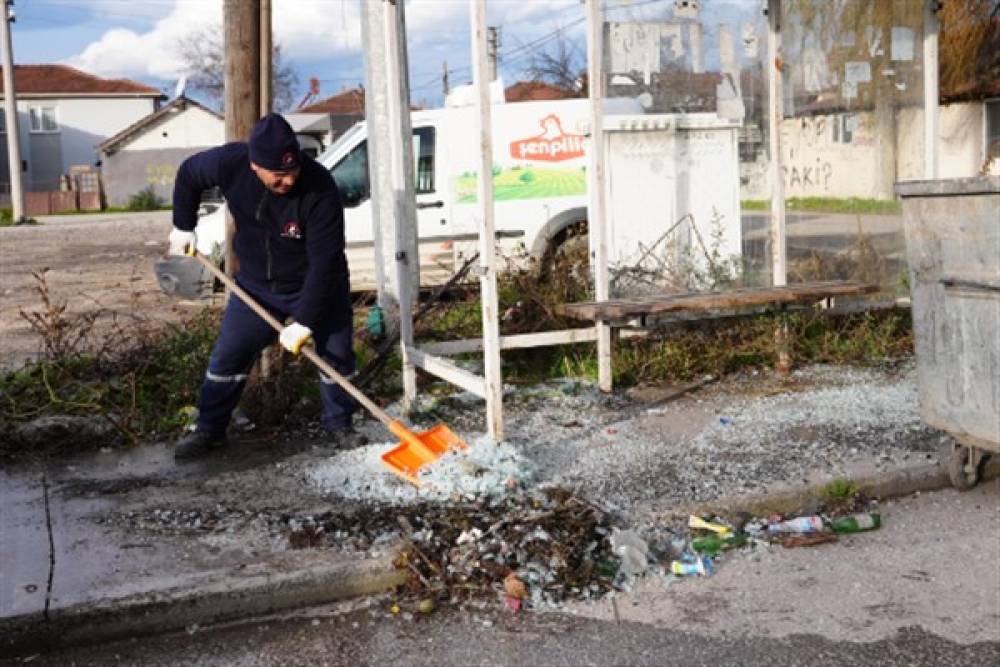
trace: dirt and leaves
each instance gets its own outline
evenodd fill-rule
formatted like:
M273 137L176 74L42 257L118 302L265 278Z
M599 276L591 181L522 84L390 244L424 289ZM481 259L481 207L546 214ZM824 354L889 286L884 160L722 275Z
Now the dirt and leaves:
M600 508L562 488L550 488L543 491L515 494L496 500L460 500L453 503L378 507L347 516L329 513L302 519L287 517L290 545L303 547L337 543L338 536L363 534L370 543L398 533L403 543L396 564L410 573L403 592L415 598L431 598L440 603L456 603L476 598L512 595L538 607L566 600L596 598L611 590L620 560L611 552L610 540L612 517Z

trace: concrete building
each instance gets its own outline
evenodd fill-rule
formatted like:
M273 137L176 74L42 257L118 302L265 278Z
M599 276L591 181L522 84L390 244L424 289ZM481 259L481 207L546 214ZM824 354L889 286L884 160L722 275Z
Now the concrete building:
M781 122L781 140L784 168L784 190L786 197L811 197L895 199L891 184L884 184L878 173L884 138L878 135L875 112L870 110L837 111L787 118ZM940 178L959 178L976 176L988 169L990 161L1000 161L1000 82L986 82L971 93L960 96L943 95L939 109L938 132L938 169ZM903 107L895 113L895 181L924 179L924 158L923 109L915 107ZM769 199L766 157L762 152L756 161L741 163L741 199Z
M97 145L131 124L157 110L159 103L165 96L157 89L126 79L104 79L61 64L15 65L14 69L24 186L27 191L59 190L61 176L69 173L73 165L92 165L98 160ZM0 144L0 189L8 193L10 182L5 138ZM0 109L0 133L6 133L7 122Z
M181 95L160 109L140 119L99 144L97 149L101 156L104 187L107 203L112 206L124 206L133 194L152 186L155 193L168 203L171 199L177 168L185 158L201 150L222 144L225 140L225 124L222 116L197 102Z

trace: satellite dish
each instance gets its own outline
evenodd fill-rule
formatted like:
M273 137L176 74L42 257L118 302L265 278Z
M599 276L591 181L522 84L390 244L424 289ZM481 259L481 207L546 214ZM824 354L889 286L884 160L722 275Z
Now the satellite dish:
M180 78L177 82L174 92L174 98L180 97L184 92L186 86L187 80L187 76L185 75Z

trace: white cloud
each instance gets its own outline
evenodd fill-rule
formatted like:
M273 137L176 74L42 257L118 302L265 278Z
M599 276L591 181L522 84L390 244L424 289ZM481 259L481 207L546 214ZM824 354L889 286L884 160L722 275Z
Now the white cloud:
M178 50L184 37L209 25L222 25L222 0L159 0L155 6L160 16L146 32L122 27L121 2L97 2L95 14L101 16L101 7L118 10L106 15L110 27L99 39L68 59L67 63L98 75L174 79L182 74L183 61ZM360 52L361 33L360 0L274 0L273 31L288 60L299 63L317 63ZM433 51L433 69L437 69L443 54L452 52L449 62L468 63L468 0L409 0L406 5L408 35L412 52ZM578 0L525 0L517 2L488 2L490 24L502 24L511 44L527 41L583 11ZM411 69L424 70L424 63L411 61Z
M166 16L156 21L151 29L144 33L122 28L113 28L104 33L101 38L87 46L81 53L67 59L66 63L92 73L104 76L154 77L161 79L176 78L182 71L183 63L179 52L181 39L193 31L212 23L221 25L221 3L213 0L202 2L177 2Z
M303 62L319 61L347 53L359 53L361 40L359 4L354 0L344 0L333 2L318 0L276 0L273 4L272 26L275 41L281 45L284 53L292 60Z

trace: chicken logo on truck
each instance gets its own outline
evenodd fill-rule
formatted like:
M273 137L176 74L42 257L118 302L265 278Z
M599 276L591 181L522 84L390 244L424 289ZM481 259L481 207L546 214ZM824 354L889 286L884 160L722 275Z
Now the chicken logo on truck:
M554 113L541 119L540 123L543 129L542 133L533 137L514 141L510 143L510 153L513 158L518 159L536 161L556 162L578 158L584 156L584 135L569 134L564 131L560 119Z

